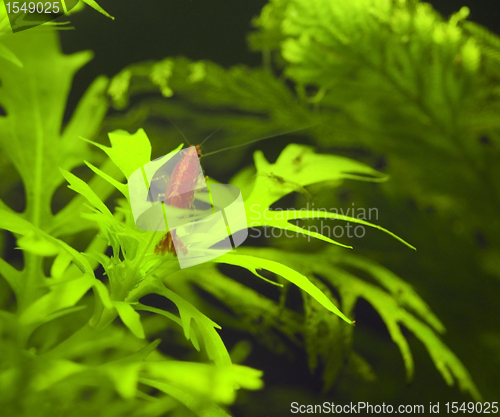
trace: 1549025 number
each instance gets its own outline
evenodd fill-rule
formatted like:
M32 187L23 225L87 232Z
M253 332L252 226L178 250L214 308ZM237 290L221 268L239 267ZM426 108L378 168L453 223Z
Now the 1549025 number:
M469 403L461 402L463 403L455 402L447 402L445 404L447 413L464 413L485 414L489 414L491 413L496 414L499 410L498 406L498 402L483 402L485 403L477 402L467 402Z
M9 14L12 13L16 14L21 12L28 13L59 13L60 9L57 2L6 2L5 5Z

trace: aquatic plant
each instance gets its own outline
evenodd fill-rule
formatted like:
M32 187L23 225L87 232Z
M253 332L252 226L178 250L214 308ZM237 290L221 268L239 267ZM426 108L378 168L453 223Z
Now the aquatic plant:
M355 254L349 241L332 239L312 227L317 219L374 228L395 238L390 241L410 252L414 249L403 232L399 237L370 219L344 213L278 207L285 197L299 208L317 188L326 201L334 201L335 190L358 183L397 184L388 194L404 189L415 190L417 204L434 204L444 216L467 218L472 229L491 220L476 213L481 199L466 199L465 191L484 180L485 192L495 193L493 170L478 138L487 136L489 141L498 139L498 88L488 88L498 80L499 39L479 26L466 21L466 8L444 22L428 5L412 1L353 0L345 3L328 0L272 0L253 23L257 29L250 37L250 45L270 57L267 68L224 68L212 62L175 58L130 65L110 80L100 76L90 85L68 121L64 121L66 103L74 74L92 57L88 51L66 56L60 50L57 31L35 29L0 38L0 133L2 188L0 211L2 234L0 337L0 405L7 415L120 415L154 416L190 410L200 416L227 416L239 390L263 389L262 372L244 365L245 352L228 350L218 331L219 321L252 335L264 345L283 353L296 344L306 349L310 370L321 370L325 391L348 372L365 381L374 378L370 362L353 349L355 307L364 298L380 316L402 357L408 381L414 377L415 366L406 329L422 342L448 386L456 384L476 401L482 398L464 365L442 341L443 324L408 282L365 254ZM202 132L224 125L224 137L239 137L227 145L307 126L303 133L316 143L345 145L362 144L379 152L393 152L391 177L351 158L314 151L309 145L289 144L271 164L260 149L253 154L253 165L235 172L230 182L241 189L250 227L290 231L297 237L287 246L278 239L268 239L266 247L241 247L208 263L181 270L173 254L158 255L153 252L162 235L137 229L130 208L127 180L136 169L151 161L155 150L147 132L152 120L173 116L180 120L193 117L193 129ZM442 164L443 155L451 159L447 168L469 185L446 187L418 169L424 158L431 170ZM234 278L246 270L279 292L276 300ZM302 311L288 301L293 286L300 288ZM111 127L107 144L99 143L102 126ZM293 89L274 73L280 69L293 84ZM24 188L25 204L15 191L15 187ZM110 103L121 112L106 116ZM325 242L318 249L310 239ZM171 97L178 99L174 112Z

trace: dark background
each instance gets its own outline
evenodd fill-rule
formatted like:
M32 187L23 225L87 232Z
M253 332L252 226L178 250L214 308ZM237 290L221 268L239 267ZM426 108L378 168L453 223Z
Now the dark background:
M98 3L116 19L114 21L89 7L82 11L71 16L70 20L75 29L61 32L61 39L64 53L70 53L86 50L93 50L96 56L76 77L73 91L70 98L70 106L74 106L86 88L95 77L102 74L112 77L125 67L133 63L149 60L158 60L172 56L185 56L194 60L207 59L225 67L240 64L258 66L261 62L261 55L248 51L246 37L251 28L251 18L258 16L262 8L267 2L262 0L102 0ZM500 3L482 0L474 1L435 0L429 3L446 18L466 5L471 11L469 19L484 26L500 35Z

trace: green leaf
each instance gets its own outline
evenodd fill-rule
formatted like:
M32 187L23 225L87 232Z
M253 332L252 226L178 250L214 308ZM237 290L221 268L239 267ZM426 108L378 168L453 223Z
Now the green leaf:
M9 50L4 44L0 42L0 58L4 58L5 59L11 63L21 68L23 67L23 66L22 62L18 59L16 55Z
M42 391L47 389L53 385L73 375L84 372L88 369L86 365L79 364L72 361L61 359L54 359L41 362L42 370L41 368L32 382L33 388L38 391Z
M254 152L254 158L256 170L252 192L245 199L246 206L250 207L255 203L268 207L285 195L295 191L304 193L304 187L313 184L329 181L337 181L347 179L378 182L387 180L387 176L358 161L339 156L314 153L310 147L294 144L288 144L286 148L282 151L274 164L269 163L265 158L263 152L259 151Z
M120 169L126 178L127 178L135 171L151 160L151 144L146 134L143 129L139 129L136 133L132 134L122 130L119 130L109 133L109 138L111 143L111 147L107 147L87 140L87 142L91 143L105 152L108 156Z
M333 285L339 293L342 308L348 314L352 314L358 298L364 298L371 303L386 324L393 341L399 346L404 362L408 379L411 379L414 371L414 364L409 345L400 327L402 325L409 329L423 342L447 384L452 385L456 381L461 389L469 392L476 400L481 397L472 379L461 362L442 342L433 330L434 327L438 332L443 332L445 328L411 287L394 274L379 265L354 255L343 256L339 250L328 250L323 253L306 255L295 253L291 256L287 253L273 249L261 249L239 248L244 253L256 253L260 256L286 262L312 279L319 276ZM367 272L384 286L389 292L369 282L363 280L342 268ZM308 344L320 343L318 336L311 335ZM349 337L337 335L350 347ZM321 283L316 281L324 293L328 293ZM329 383L327 373L324 374L325 382ZM363 317L357 317L357 321L362 321ZM310 310L306 306L306 313ZM316 350L311 351L314 355Z
M46 321L53 315L67 308L72 307L79 301L92 286L95 279L92 275L84 274L78 278L56 283L50 287L50 292L38 299L27 308L20 316L19 321L22 325L31 325Z
M244 190L248 193L245 197L245 205L249 227L267 226L280 228L298 235L307 235L340 246L351 248L316 232L289 223L290 220L311 218L315 219L326 218L351 222L379 229L390 235L410 248L415 249L414 247L388 230L361 219L348 216L334 212L327 212L326 209L270 210L269 206L291 192L296 191L302 191L303 187L309 185L320 182L347 179L354 179L368 181L385 181L386 177L373 169L359 162L338 156L314 154L310 148L294 144L290 144L283 150L275 164L270 164L259 150L254 156L257 172L253 185L244 185ZM248 174L241 177L235 177L236 185L249 180Z
M51 277L57 280L62 278L63 274L68 270L66 269L70 266L72 259L72 255L67 252L63 251L59 251L51 267Z
M68 56L61 54L56 35L52 30L40 32L24 31L2 39L4 43L23 63L23 70L11 64L0 66L0 76L2 83L0 90L0 103L8 114L0 119L0 146L21 176L26 189L27 201L26 216L44 229L50 224L52 217L50 209L50 201L55 190L62 182L58 167L70 170L82 163L82 157L91 159L86 144L75 137L67 136L61 127L72 78L75 72L91 59L91 52L82 52ZM90 102L89 97L80 106L69 126L81 125L80 135L93 135L106 109L106 104L102 96L98 98L94 89L94 100ZM105 86L101 83L100 90Z
M132 332L135 336L141 339L145 338L144 330L141 323L140 319L140 315L134 310L130 303L127 303L118 301L114 301L113 304L117 310L120 317L123 322Z
M139 372L141 368L141 362L130 362L118 361L106 364L103 369L113 382L117 392L125 399L129 400L135 397L137 393L137 385L139 378Z
M230 404L234 402L236 394L235 391L241 387L252 390L262 389L263 385L261 378L263 372L240 365L232 365L223 367L219 367L212 365L189 362L169 361L154 362L149 361L143 363L143 368L147 373L147 377L165 382L183 390L198 394L203 398L207 398L217 403Z
M103 9L99 6L95 0L83 0L83 2L101 13L106 16L114 20L114 17L110 15Z
M104 306L105 307L110 310L114 307L114 305L109 295L109 292L107 287L101 282L102 281L96 280L93 287L95 292L97 296L101 301Z
M89 162L85 162L86 164L92 171L105 180L111 185L119 191L126 197L128 198L128 189L126 185L119 182L112 177L101 170L90 163Z
M304 339L309 361L309 368L312 373L316 371L319 365L321 365L324 383L323 388L324 391L328 390L333 384L340 370L344 364L350 351L350 346L346 342L351 336L355 328L342 325L339 321L333 320L325 309L311 297L303 293L304 317ZM329 288L318 279L311 276L311 282L315 285L331 300L336 300Z
M146 378L140 378L139 382L157 389L169 395L174 398L182 404L183 404L197 415L201 417L230 417L230 415L221 407L211 401L192 394L190 389L186 390L175 386L175 385Z
M183 323L181 319L173 314L163 310L138 303L135 310L140 310L152 312L165 317L169 319L177 324L181 327L183 327ZM197 337L195 332L189 332L190 340L197 351L200 351L200 345Z
M366 272L388 291L399 305L408 309L417 314L438 332L443 333L445 329L442 323L431 310L429 306L423 301L411 285L405 282L398 276L382 266L362 257L350 254L341 254L337 253L330 256L330 261L338 265L356 269L362 272Z
M93 270L88 261L84 256L60 239L55 238L36 227L31 223L23 219L19 214L10 212L0 208L0 228L28 237L24 241L32 251L52 255L56 253L56 249L59 248L57 252L64 251L69 254L80 270L88 274L93 275ZM21 244L23 244L23 239L21 239ZM42 248L37 248L38 244Z
M253 272L258 276L261 276L255 271L258 269L265 269L283 277L297 286L310 295L324 307L335 314L348 323L352 325L352 321L345 316L326 296L326 295L317 288L308 278L296 271L282 264L275 262L255 257L240 255L230 252L215 259L213 262L230 264L243 267Z
M18 296L22 288L22 280L24 276L23 272L18 270L11 265L5 260L2 258L0 258L0 274L8 283L16 296Z
M395 275L380 266L353 255L344 256L337 252L341 249L331 249L315 254L306 254L294 253L292 257L287 253L273 249L257 249L260 256L285 262L306 276L319 277L334 286L340 295L340 306L348 315L353 314L356 303L361 297L369 302L379 314L386 325L392 339L401 352L408 380L412 379L414 371L414 363L409 344L400 326L404 326L414 333L424 344L430 355L446 382L451 386L456 379L460 388L468 392L477 400L481 397L472 379L461 362L440 340L433 328L440 332L444 332L444 327L411 287ZM359 269L372 275L377 281L381 282L384 288L362 279L350 272L351 268ZM257 251L245 247L244 252L251 253ZM362 321L363 317L357 316L356 321Z
M110 211L102 201L89 186L88 184L80 179L70 172L63 169L60 169L62 176L67 180L70 185L68 187L86 198L89 202L103 214L111 218L113 217Z
M446 381L447 385L452 386L457 383L462 392L469 392L475 401L483 401L482 396L478 390L471 376L463 364L458 358L437 336L430 328L413 316L407 316L403 323L425 346L431 357L437 369Z
M268 298L262 294L222 274L217 267L215 261L196 268L190 268L182 275L183 279L188 280L190 284L198 287L215 297L227 306L234 314L229 315L223 314L220 319L232 328L245 331L255 335L256 339L270 350L278 354L282 354L287 351L289 340L294 344L301 345L298 337L303 331L303 320L301 315ZM321 309L329 320L336 325L344 325L337 320L333 320L330 312L321 305ZM217 309L212 314L216 317Z
M231 360L228 352L221 338L215 329L220 327L215 323L203 314L190 303L177 294L149 278L142 282L141 286L131 293L128 300L134 302L143 296L152 292L159 294L174 302L179 310L180 318L186 339L191 340L196 347L199 344L190 321L194 320L204 342L208 357L218 366L227 366L231 365ZM176 276L173 273L171 277Z
M53 244L49 241L39 236L35 236L35 235L31 233L20 237L17 241L18 247L24 251L40 256L56 256L59 252L59 248Z
M71 119L69 121L62 134L62 140L71 142L78 148L83 147L81 143L76 143L81 136L92 136L98 128L107 110L104 93L109 83L108 77L100 76L93 81L79 101Z
M0 208L0 228L3 229L8 230L14 233L21 234L28 234L33 232L36 228L34 225L24 219L21 215L10 210L11 209Z
M434 207L451 221L459 217L471 235L478 228L485 229L493 223L500 199L498 183L498 170L493 162L499 158L498 147L484 145L494 142L499 128L500 94L498 87L500 52L500 38L479 25L465 20L470 10L463 8L446 21L429 4L422 2L387 2L379 0L358 0L332 3L328 0L272 0L263 10L257 21L259 32L254 35L266 44L260 49L273 49L287 60L286 73L297 85L297 92L323 110L327 124L315 140L324 146L340 146L346 149L362 148L387 157L388 170L393 180L382 190L401 199L409 197L417 201L419 207Z

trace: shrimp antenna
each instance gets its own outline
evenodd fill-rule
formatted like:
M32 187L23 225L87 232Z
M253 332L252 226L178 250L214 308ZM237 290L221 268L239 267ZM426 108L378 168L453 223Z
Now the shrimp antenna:
M205 142L216 133L222 129L222 127L220 127L217 129L209 135L203 140L199 146L202 147Z
M259 138L255 140L250 141L246 143L234 145L220 149L216 151L205 154L202 156L205 157L210 156L220 152L252 144L261 141L288 134L307 129L311 127L317 125L315 124L304 127L295 129L293 129L276 134Z
M173 120L169 118L169 117L165 115L165 116L179 133L181 134L183 138L188 144L188 145L192 146L190 142L186 136L184 134L177 126L173 121Z

